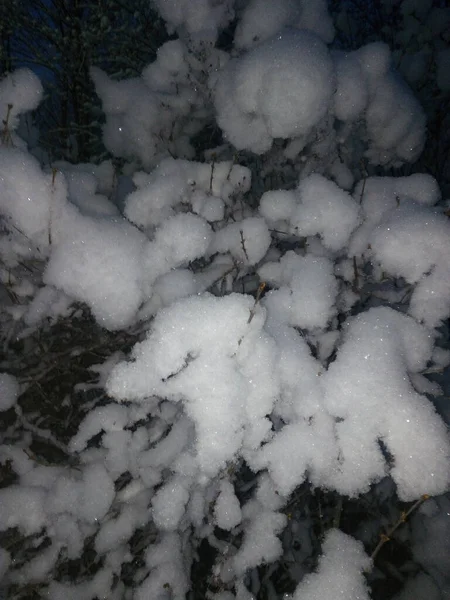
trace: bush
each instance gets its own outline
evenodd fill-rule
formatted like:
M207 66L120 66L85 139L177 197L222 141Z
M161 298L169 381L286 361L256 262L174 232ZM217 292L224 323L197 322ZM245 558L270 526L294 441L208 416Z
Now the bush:
M425 143L425 112L392 65L389 47L376 41L349 52L330 50L334 29L324 2L174 2L154 1L173 38L158 49L157 58L135 79L114 81L98 68L90 70L106 116L103 143L115 158L99 163L39 165L16 132L20 114L36 107L43 90L29 70L16 71L0 82L0 112L5 115L0 158L2 341L0 408L2 412L0 518L2 592L9 598L212 599L293 598L440 598L450 590L446 552L449 475L448 411L438 398L447 382L441 375L449 363L450 231L446 206L434 177L421 173L400 177L381 176L382 170L415 163Z

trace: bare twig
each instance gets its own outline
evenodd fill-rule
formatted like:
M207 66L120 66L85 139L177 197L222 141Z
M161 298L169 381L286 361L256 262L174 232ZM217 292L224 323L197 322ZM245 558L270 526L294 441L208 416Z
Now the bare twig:
M214 153L212 156L211 172L210 177L209 191L212 196L213 186L213 179L215 164L216 155Z
M359 277L356 256L353 256L353 268L354 276L353 287L355 292L358 292L359 286Z
M254 304L251 310L250 309L250 314L247 323L249 324L252 320L255 314L256 308L257 305L261 297L261 295L264 290L266 286L266 282L262 282L259 286L257 290L257 291Z
M9 127L9 120L11 111L13 107L13 104L9 103L7 106L7 112L6 117L3 121L3 125L4 125L0 138L2 143L8 146L8 145L12 145L12 140L11 133Z
M384 544L390 541L393 534L401 525L405 523L410 515L424 502L431 497L427 494L423 494L407 511L402 511L401 515L395 524L389 529L387 533L383 533L380 535L380 539L375 549L371 555L372 562L374 560Z
M242 228L240 231L241 243L242 248L246 259L249 260L249 258L245 245L245 241L244 236Z

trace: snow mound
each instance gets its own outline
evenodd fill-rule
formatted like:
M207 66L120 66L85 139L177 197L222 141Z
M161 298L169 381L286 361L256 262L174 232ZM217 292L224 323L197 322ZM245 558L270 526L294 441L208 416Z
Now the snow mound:
M217 121L227 139L238 149L248 149L260 155L270 149L274 138L287 138L307 135L327 113L334 90L333 64L326 47L319 37L305 30L287 29L267 40L241 57L231 61L219 75L214 90L214 100L217 113Z

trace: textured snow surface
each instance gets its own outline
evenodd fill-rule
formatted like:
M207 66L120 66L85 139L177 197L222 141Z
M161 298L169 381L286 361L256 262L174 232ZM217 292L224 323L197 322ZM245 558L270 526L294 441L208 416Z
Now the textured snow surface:
M225 27L234 15L233 4L233 0L197 0L193 2L190 0L155 0L155 3L158 8L161 15L168 25L170 32L180 29L185 29L194 42L215 42L219 28Z
M313 3L306 0L251 0L246 7L238 24L234 39L235 47L247 49L260 43L271 37L284 28L288 26L311 31L317 35L326 43L330 43L334 36L334 27L328 12L326 4L323 0L317 0Z
M319 564L316 572L305 576L293 595L291 600L335 600L337 596L350 600L369 600L369 593L362 571L370 567L371 561L364 551L363 545L340 531L334 529L327 532L322 548L322 555L319 560Z
M45 273L45 282L61 289L67 294L78 300L88 302L97 320L109 329L117 329L130 324L142 300L142 293L139 282L140 276L140 256L146 238L136 229L132 227L123 219L96 219L74 214L64 220L64 236L53 251Z
M428 330L409 317L388 308L371 309L348 322L341 347L327 372L323 373L320 363L311 357L297 333L287 326L294 320L289 312L284 313L283 288L268 295L266 304L268 313L267 332L263 328L264 312L259 308L249 324L252 299L238 295L217 298L207 295L183 300L158 313L147 339L134 348L131 362L118 364L113 370L107 385L108 393L119 400L131 400L145 404L147 397L160 396L182 403L196 430L196 463L201 473L211 477L229 461L243 454L255 471L267 467L281 492L287 494L303 481L307 470L312 481L352 496L367 490L371 483L391 472L402 500L411 500L423 493L441 494L449 485L447 464L450 446L445 426L427 399L414 390L407 376L424 370L433 350L433 338ZM330 298L331 304L318 304L302 313L302 301L307 305L302 287L288 295L306 327L324 327L330 317L335 285L327 259L303 258L291 254L294 271L304 275L305 289L321 289L320 296ZM266 416L274 409L293 421L276 434L272 434ZM381 443L395 459L389 468ZM179 502L185 502L181 486ZM179 508L170 513L181 515Z
M253 299L240 295L232 295L222 298L206 295L181 301L158 313L148 338L133 349L133 362L120 364L115 367L108 382L108 393L120 400L127 399L144 402L149 395L161 395L174 401L182 401L187 414L196 424L196 445L198 466L204 474L213 475L240 450L242 444L256 447L267 434L270 424L264 416L270 412L274 397L273 349L271 340L262 330L262 315L258 315L248 324ZM265 372L259 372L261 364L265 366Z
M0 551L0 575L9 585L40 586L48 600L168 600L184 600L191 590L192 564L209 544L214 561L206 584L213 600L254 600L269 589L271 568L288 567L293 555L298 585L290 600L369 600L364 573L373 567L362 543L333 528L324 534L317 570L305 575L306 558L313 557L312 518L295 515L299 485L355 498L370 490L404 502L431 495L409 519L412 559L420 566L394 600L450 598L448 576L450 460L450 435L428 396L442 393L441 384L426 375L444 370L450 362L446 325L450 312L450 222L435 178L419 173L400 178L365 176L416 161L425 143L425 113L392 64L399 64L408 81L417 85L430 66L427 39L417 36L418 51L400 56L378 41L351 51L329 48L335 34L325 0L153 0L171 37L138 76L120 82L94 66L90 73L105 114L103 142L112 159L99 164L58 162L42 168L20 138L19 116L36 108L44 93L37 76L21 68L0 80L0 277L2 344L23 343L25 359L41 333L62 317L68 324L89 309L97 323L127 341L101 364L91 366L93 379L75 387L84 394L97 386L102 395L84 403L77 433L63 443L22 405L24 391L38 391L36 371L20 375L20 356L0 374L0 412L18 419L0 446L0 465L8 480L0 490L0 530L9 544ZM443 44L449 9L431 9L431 1L407 0L398 8L406 23L424 19L436 41L436 83L442 94L449 90L449 52ZM69 457L64 463L47 463L33 447L41 438ZM64 578L66 559L83 567L92 547L98 555L85 575ZM62 400L70 426L74 407L70 396ZM448 414L445 391L437 407ZM368 542L370 526L359 531ZM300 551L290 542L297 535Z
M19 125L19 115L25 112L36 109L43 97L43 87L37 75L27 68L22 68L16 70L0 80L0 114L2 121L6 122L9 128L13 130Z
M279 137L285 138L306 135L325 116L333 93L334 83L333 64L325 45L315 34L304 30L288 29L262 43L241 57L231 61L219 75L215 88L215 105L217 112L217 121L229 141L238 149L246 148L260 154L270 149L273 139Z

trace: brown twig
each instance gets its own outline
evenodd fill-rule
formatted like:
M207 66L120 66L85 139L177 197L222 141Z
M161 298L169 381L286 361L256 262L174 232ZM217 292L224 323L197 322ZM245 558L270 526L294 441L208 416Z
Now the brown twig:
M374 561L377 555L386 542L390 541L394 532L403 524L407 521L408 517L424 502L431 497L427 494L423 494L407 511L402 511L401 515L395 524L389 529L387 533L380 534L380 539L376 547L372 553L371 556L372 561Z
M266 286L266 282L262 282L259 286L257 290L254 304L251 310L250 309L250 314L247 323L248 324L251 322L255 314L256 308L257 305Z
M245 245L245 241L243 231L241 228L240 233L241 240L241 244L243 251L243 252L247 260L249 260L249 258Z
M216 155L214 154L213 153L212 158L211 171L210 176L209 191L212 196L213 190L213 178L214 174L215 164Z
M12 145L12 140L11 133L9 127L9 120L11 111L13 107L13 104L9 103L7 106L7 112L6 117L3 121L4 128L3 129L1 133L1 142L6 145Z

